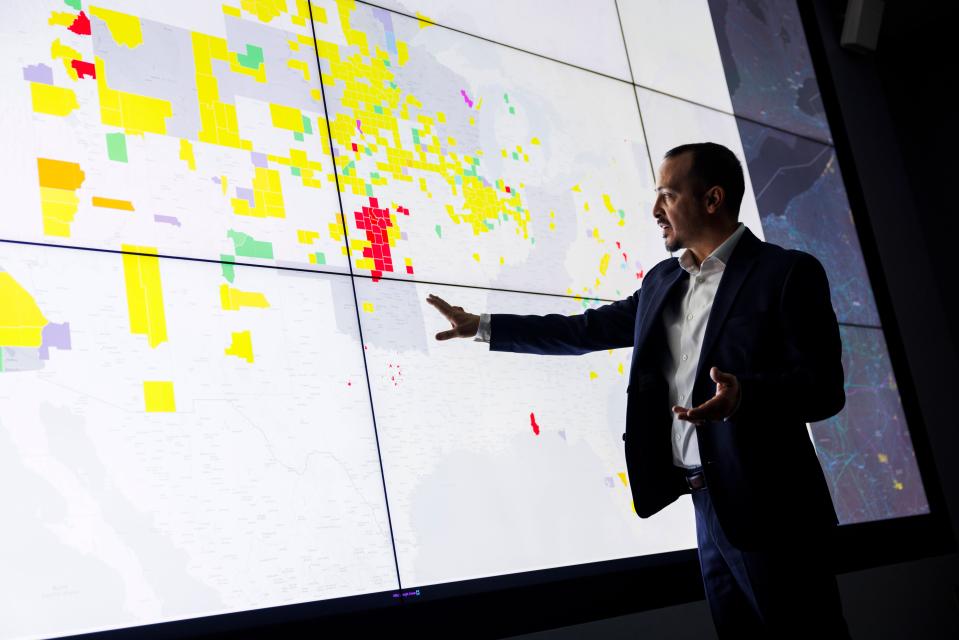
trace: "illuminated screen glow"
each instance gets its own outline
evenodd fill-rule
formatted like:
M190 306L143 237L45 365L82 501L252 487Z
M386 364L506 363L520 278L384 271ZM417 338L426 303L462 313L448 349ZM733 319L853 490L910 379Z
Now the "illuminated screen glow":
M815 254L826 266L843 337L848 402L840 415L810 427L842 524L929 512L878 316L795 5L783 0L752 12L737 3L499 1L480 3L403 0L378 6L329 0L121 1L17 0L4 4L0 35L5 150L0 156L5 212L0 221L0 484L6 487L0 541L0 638L67 635L695 548L694 517L688 495L646 520L633 512L621 440L630 349L572 358L494 353L472 341L435 342L444 321L424 300L430 292L473 311L574 314L630 295L666 253L651 214L655 169L667 148L706 139L730 146L748 169L741 218L759 238Z

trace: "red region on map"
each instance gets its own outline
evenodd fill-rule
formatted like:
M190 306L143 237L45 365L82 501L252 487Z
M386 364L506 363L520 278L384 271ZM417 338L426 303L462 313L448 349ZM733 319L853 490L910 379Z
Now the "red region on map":
M76 71L80 79L87 77L95 79L96 77L95 64L88 62L75 59L71 61L71 65Z
M68 30L79 35L91 35L91 27L89 19L83 11L80 12Z
M373 259L374 266L371 272L375 283L384 272L394 272L387 229L393 226L389 209L379 207L378 199L369 197L369 206L365 206L359 211L354 212L357 228L366 232L366 238L372 245L363 249L363 257ZM397 212L408 216L411 212L406 208L398 205ZM412 268L407 266L407 272L412 274Z

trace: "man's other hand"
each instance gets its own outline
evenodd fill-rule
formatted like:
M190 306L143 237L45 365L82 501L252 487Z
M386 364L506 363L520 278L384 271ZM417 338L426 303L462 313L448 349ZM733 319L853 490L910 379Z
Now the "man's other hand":
M450 305L440 297L430 294L426 300L441 312L451 324L452 329L440 332L435 335L437 340L445 340L456 337L469 338L476 336L479 326L480 315L465 312L462 307Z
M707 420L722 420L732 414L738 405L741 390L738 380L735 375L723 372L713 366L710 370L710 376L716 384L716 391L714 396L702 404L691 409L676 405L672 407L672 411L677 414L680 419L690 421L697 424L701 424Z

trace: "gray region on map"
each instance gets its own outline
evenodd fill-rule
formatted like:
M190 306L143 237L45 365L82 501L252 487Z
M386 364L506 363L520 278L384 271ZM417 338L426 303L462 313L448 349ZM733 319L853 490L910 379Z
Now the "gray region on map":
M141 19L143 42L133 49L119 45L114 41L105 22L94 16L91 23L95 54L103 59L108 86L114 89L170 101L173 114L167 121L167 135L196 140L200 127L200 120L192 37L188 30ZM232 72L227 61L211 60L218 86L219 100L233 105L237 96L281 104L312 112L322 112L322 104L310 98L310 89L320 87L315 75L315 54L313 48L301 45L298 52L291 51L287 41L297 39L295 34L225 15L228 50L245 55L247 44L260 47L263 51L267 82L261 84L249 76ZM311 70L312 83L305 81L301 71L286 66L291 57L306 62Z
M40 359L39 348L19 347L0 347L3 349L2 368L3 372L28 371L38 370L44 368L44 362Z
M336 326L338 331L351 337L359 344L359 332L357 326L357 311L354 302L354 296L353 285L347 271L343 270L344 275L329 275L321 273L311 273L283 269L279 269L275 272L280 278L304 280L304 284L308 285L307 279L314 281L318 278L326 280L329 284L331 291L330 303L332 304ZM330 271L340 270L333 266ZM293 265L302 268L302 264Z
M786 248L803 250L817 257L822 263L829 279L832 302L840 322L878 326L880 321L834 149L828 146L737 118L741 138L766 240Z
M170 101L173 115L167 119L167 134L176 137L196 139L200 128L199 106L197 96L193 50L190 31L147 20L140 20L144 41L133 49L119 45L115 42L104 21L92 15L91 24L95 55L103 58L107 85L113 89Z
M52 68L39 62L38 64L25 66L23 69L23 76L24 80L53 85L53 72Z
M355 278L357 298L361 301L371 301L374 305L374 315L360 313L365 343L375 344L377 348L399 352L413 351L428 355L427 334L423 327L441 326L443 330L448 328L443 320L438 317L425 318L421 309L419 289L414 283L382 280L375 282L370 278ZM430 333L429 340L434 339Z
M568 278L564 263L567 249L572 245L579 230L575 220L557 220L556 228L551 231L541 227L543 234L549 233L549 237L541 237L535 248L522 263L509 263L501 266L495 278L491 280L489 287L507 289L537 289L535 283L553 283L555 287L544 293L556 293L578 284ZM574 210L575 204L571 191L565 190L557 193L555 189L527 185L524 190L528 206L536 202L543 218L547 215L545 211L554 210L559 217ZM515 224L510 221L498 221L502 223ZM507 232L512 233L512 229L506 229ZM531 231L535 228L531 223Z
M296 34L269 27L258 23L225 15L226 32L230 50L245 54L247 44L262 48L267 82L261 83L246 75L230 72L228 62L213 60L214 70L219 83L220 99L232 104L237 96L281 104L312 112L323 112L322 103L311 99L310 90L321 88L316 73L316 54L312 46L299 45L299 51L291 51L288 41L297 39ZM310 70L311 82L304 80L302 72L286 65L291 58L305 62Z
M317 265L312 263L306 263L302 261L292 260L284 260L276 259L271 263L278 267L285 268L280 273L289 273L289 270L297 270L292 273L303 273L304 271L322 274L329 274L350 275L349 267L344 263L342 266L334 264Z

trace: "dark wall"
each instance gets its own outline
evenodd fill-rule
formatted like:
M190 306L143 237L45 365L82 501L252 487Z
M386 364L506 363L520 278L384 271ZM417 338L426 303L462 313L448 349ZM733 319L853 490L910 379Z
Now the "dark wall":
M959 200L955 197L956 179L959 174L959 103L952 93L959 85L956 27L959 23L959 11L945 3L910 3L899 0L887 4L879 47L873 61L901 153L916 212L916 219L926 245L953 345L959 345L959 286L950 276L955 239L959 236Z
M807 16L818 33L807 34L822 41L816 68L825 99L831 95L835 108L830 113L830 124L837 142L843 172L858 175L859 195L850 194L855 216L865 216L877 253L876 274L885 281L896 330L915 389L918 412L928 436L934 470L941 485L953 530L959 532L959 413L955 390L959 375L959 289L955 245L959 238L959 104L950 94L959 86L959 12L945 3L887 0L876 53L860 54L841 49L839 42L846 6L844 1L812 0ZM959 555L952 554L839 575L846 617L854 638L959 638ZM715 638L706 602L697 602L523 636L524 640L580 638Z

